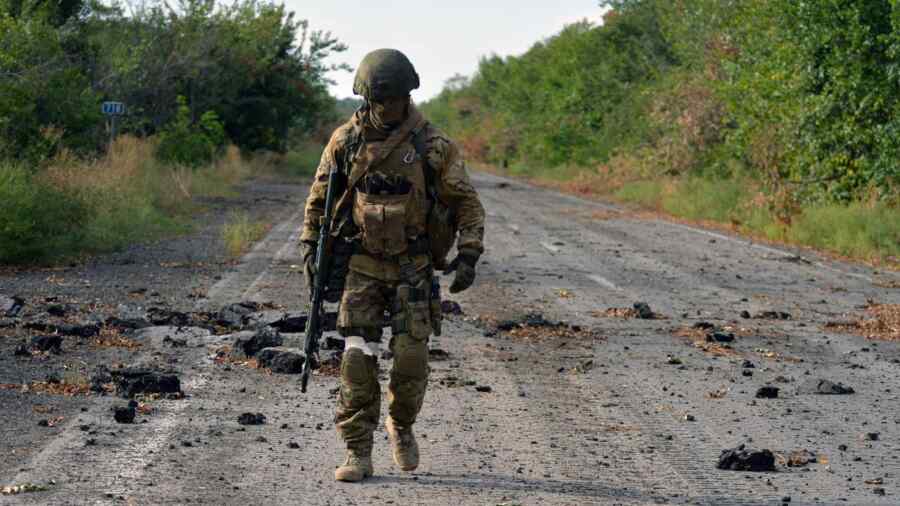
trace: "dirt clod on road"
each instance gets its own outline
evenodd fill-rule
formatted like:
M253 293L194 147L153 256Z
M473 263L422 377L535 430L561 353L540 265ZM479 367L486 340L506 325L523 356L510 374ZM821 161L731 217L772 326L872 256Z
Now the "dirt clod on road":
M719 458L717 465L718 469L736 471L767 472L772 472L776 471L775 464L775 455L768 449L756 450L748 448L743 443L737 447L732 449L723 450Z
M262 425L266 423L266 417L261 413L254 413L248 412L240 415L237 420L240 425Z

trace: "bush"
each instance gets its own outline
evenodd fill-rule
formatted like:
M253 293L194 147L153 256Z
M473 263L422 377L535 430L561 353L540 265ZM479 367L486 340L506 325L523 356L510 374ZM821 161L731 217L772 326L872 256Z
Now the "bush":
M176 117L171 123L164 128L160 134L156 156L160 161L170 164L179 164L195 167L212 162L224 145L226 140L223 125L219 121L215 112L208 111L203 114L199 122L195 123L191 121L191 112L186 100L183 96L178 96L177 101L178 105Z
M88 223L90 215L88 208L80 199L59 190L39 180L28 170L20 166L4 164L0 166L0 263L31 263L47 259L77 247L84 238L84 227Z

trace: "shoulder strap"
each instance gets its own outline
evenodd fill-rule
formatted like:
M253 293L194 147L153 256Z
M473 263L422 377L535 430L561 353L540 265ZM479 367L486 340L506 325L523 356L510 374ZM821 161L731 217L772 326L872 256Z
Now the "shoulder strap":
M434 176L434 169L431 165L427 155L426 140L423 133L428 124L427 120L419 126L412 131L412 142L417 153L422 161L424 176L426 183L427 191L434 201L437 197Z

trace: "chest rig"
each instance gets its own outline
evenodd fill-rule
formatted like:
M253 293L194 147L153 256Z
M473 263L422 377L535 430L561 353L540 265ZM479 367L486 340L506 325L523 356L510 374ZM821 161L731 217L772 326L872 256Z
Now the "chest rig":
M358 158L354 163L369 167L356 186L352 209L353 222L361 233L361 246L366 253L380 257L391 257L407 253L410 245L425 237L429 203L422 159L417 153L413 144L409 138L397 144L386 157L380 158L379 154L384 148L384 141L368 142L361 146Z

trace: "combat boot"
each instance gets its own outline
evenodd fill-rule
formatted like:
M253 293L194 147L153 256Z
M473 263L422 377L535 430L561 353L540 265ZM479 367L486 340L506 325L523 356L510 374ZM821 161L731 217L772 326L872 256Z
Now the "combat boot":
M419 461L419 451L417 443L411 427L401 429L397 427L392 418L386 419L386 428L393 447L393 457L396 464L404 471L413 471L418 467Z
M367 451L348 449L346 458L343 464L335 470L335 480L347 482L358 482L373 475L373 466L371 456L371 450Z

